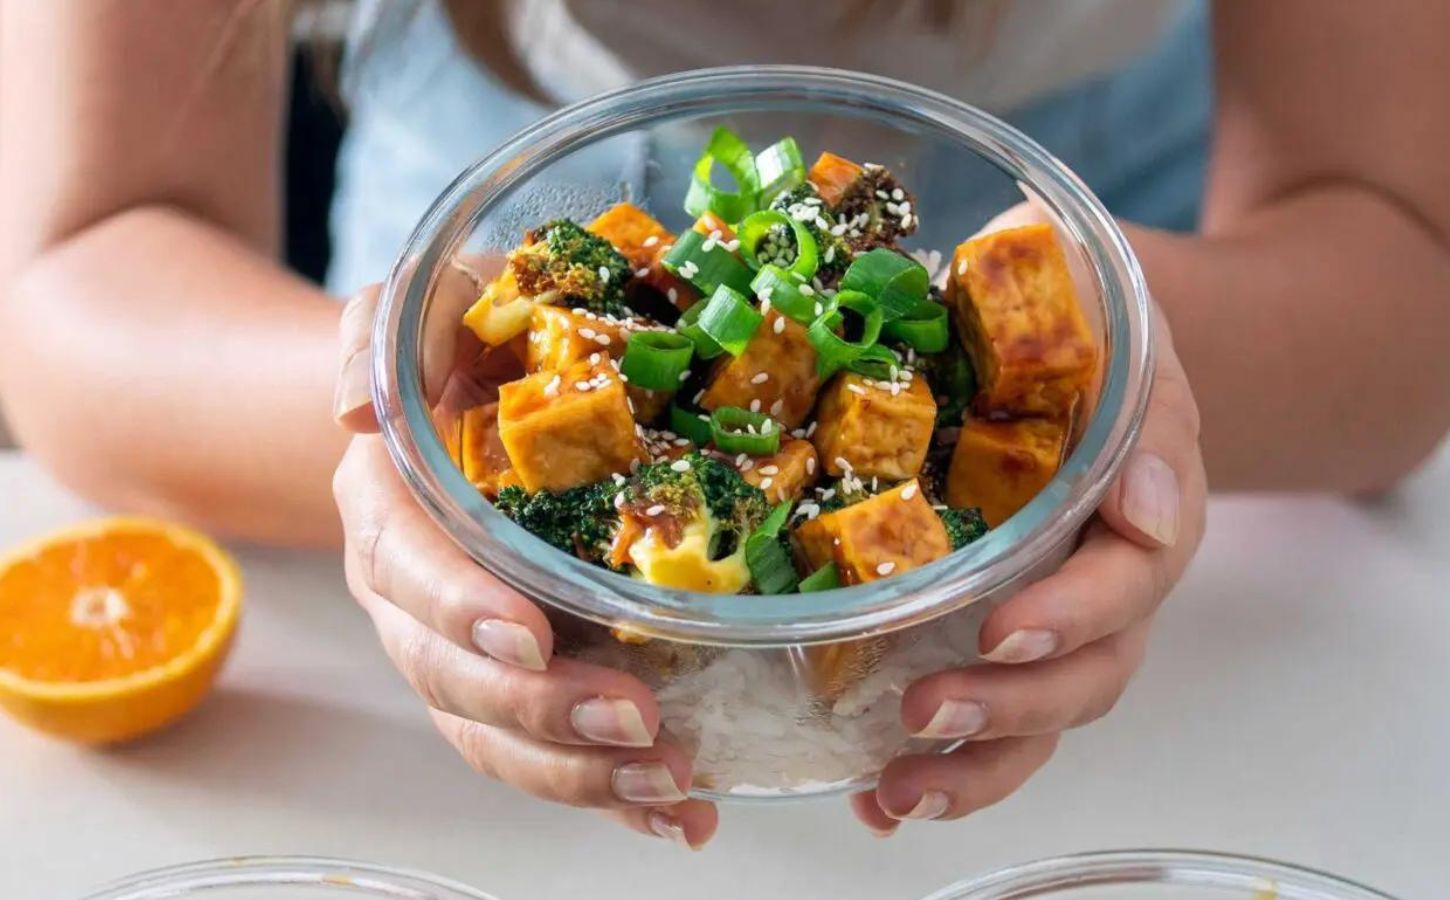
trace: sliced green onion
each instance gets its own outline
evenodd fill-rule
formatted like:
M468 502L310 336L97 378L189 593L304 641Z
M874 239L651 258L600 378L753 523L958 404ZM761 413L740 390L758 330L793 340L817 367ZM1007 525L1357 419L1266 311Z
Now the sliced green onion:
M698 447L704 447L712 441L713 435L709 418L707 414L672 403L669 412L670 430L694 443Z
M840 282L840 289L860 291L876 299L881 306L885 319L892 320L909 314L926 298L929 287L929 276L925 268L916 261L893 250L878 247L854 259Z
M695 218L709 210L730 224L738 222L755 210L760 185L754 158L748 145L730 130L721 127L715 129L702 155L696 163L684 205L685 211ZM717 161L733 176L737 191L725 191L712 184L712 169Z
M946 349L949 342L948 315L946 306L929 300L922 300L910 312L899 318L883 323L883 337L906 343L920 353L937 353Z
M848 370L873 379L887 381L894 380L893 370L899 370L901 360L891 349L879 343L868 348L848 364Z
M834 589L841 586L836 562L830 562L819 568L800 581L798 589L800 593L813 592Z
M642 331L631 334L620 364L620 371L632 385L649 390L674 391L679 387L681 374L687 372L695 346L688 337L673 332L657 331Z
M833 297L831 307L815 320L808 329L808 338L817 353L817 369L822 378L849 364L877 342L883 322L883 313L879 304L866 294L853 290L841 290ZM849 341L834 332L844 322L841 310L850 309L864 319L862 333L857 341Z
M731 454L744 453L753 456L763 456L777 453L780 443L781 427L768 416L737 407L726 406L715 409L711 415L711 426L713 441L720 451Z
M744 295L725 285L719 285L700 314L697 324L714 342L734 356L740 356L763 321L763 317Z
M779 194L797 187L805 181L807 176L806 169L798 146L792 137L785 137L755 156L755 165L760 185L758 206L765 207Z
M787 269L801 281L805 281L815 274L819 264L817 245L814 237L803 222L776 210L765 210L751 214L741 222L737 233L745 260L758 267L769 260L758 259L757 250L762 240L777 227L785 227L792 233L797 255Z
M691 341L695 347L695 353L702 359L711 359L719 356L726 351L698 325L698 319L709 302L701 299L682 314L677 324L677 332Z
M694 285L704 297L709 297L719 285L725 284L742 293L748 292L752 276L750 268L719 242L691 229L681 233L662 262L666 269Z
M779 536L788 518L793 501L784 501L776 506L747 539L745 545L745 559L756 588L761 594L775 594L786 593L796 588L799 578L788 553Z
M816 305L819 301L818 296L806 296L800 292L800 282L780 267L772 264L765 264L757 273L750 286L753 293L763 301L768 300L773 308L803 325L808 325L817 318Z

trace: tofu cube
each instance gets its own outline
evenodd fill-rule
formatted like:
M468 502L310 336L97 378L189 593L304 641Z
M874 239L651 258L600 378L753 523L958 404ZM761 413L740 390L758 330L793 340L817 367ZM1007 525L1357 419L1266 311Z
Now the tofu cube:
M534 302L520 295L518 283L512 269L506 269L502 274L488 283L480 297L464 314L463 322L486 346L500 346L529 328Z
M465 410L461 417L460 438L460 466L466 478L486 496L494 498L502 487L518 483L518 477L512 470L507 452L499 435L498 403L494 402Z
M817 417L817 428L812 438L826 472L834 477L846 474L843 459L855 475L864 479L875 477L892 480L912 478L920 472L930 445L936 414L936 403L925 378L919 376L904 384L877 381L852 372L840 372L823 391Z
M1065 420L1029 419L998 421L969 418L962 429L948 469L946 500L953 507L979 507L987 524L995 528L1012 516L1044 487L1060 466L1067 436Z
M636 270L648 267L655 258L660 246L670 244L675 236L660 223L643 210L629 203L618 203L592 221L586 229L610 242L620 254L628 260L632 269Z
M852 161L828 152L823 152L812 165L808 173L808 179L828 206L835 207L840 201L848 189L864 172L863 167Z
M762 490L773 505L788 499L798 499L807 488L815 483L819 469L815 447L807 440L789 439L784 441L777 453L764 457L752 458L750 467L741 472L746 481Z
M531 492L543 489L558 491L627 471L642 454L624 384L607 358L596 365L583 360L559 372L542 371L499 387L498 430L509 459L523 486Z
M730 406L756 410L769 415L787 429L798 427L810 412L821 383L816 368L817 358L805 327L771 309L739 358L725 355L713 373L710 383L700 401L700 405L707 410Z
M955 251L946 293L965 346L973 359L980 387L975 403L979 413L1018 416L1065 417L1094 378L1098 349L1084 319L1063 252L1050 225L1035 225L996 232L964 242Z
M622 355L631 328L630 321L601 316L583 310L545 304L535 304L529 325L525 364L529 372L560 371L595 355Z
M835 561L843 585L861 584L909 571L948 554L952 550L945 528L915 479L837 511L822 514L801 524L792 535L800 559L810 571Z

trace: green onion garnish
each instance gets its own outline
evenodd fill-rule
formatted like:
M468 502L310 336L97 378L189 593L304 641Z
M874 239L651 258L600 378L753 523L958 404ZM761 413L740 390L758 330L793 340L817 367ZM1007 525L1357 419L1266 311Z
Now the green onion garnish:
M684 205L685 211L696 218L709 210L730 224L738 222L755 210L759 184L755 161L748 145L730 130L719 126L714 130L703 154L696 163ZM732 176L736 185L736 191L726 191L715 187L712 181L713 164L719 162Z
M713 441L720 451L733 454L744 453L753 456L764 456L776 453L780 445L781 427L768 416L737 407L726 406L715 409L711 415L711 426Z
M758 206L765 207L779 194L797 187L806 180L807 174L799 148L792 137L785 137L755 156L755 165L760 185Z
M900 360L890 348L879 343L868 348L848 364L847 368L851 371L876 380L892 381L896 378L892 370L899 370Z
M695 347L695 353L702 359L711 359L719 356L726 351L698 325L698 319L708 304L704 299L694 304L682 314L677 324L677 332L691 341Z
M914 260L890 249L878 247L854 259L840 282L840 289L860 291L876 299L881 306L885 319L892 320L909 314L926 298L929 286L929 276L925 268Z
M899 318L883 323L883 337L903 342L922 353L939 353L947 348L949 337L946 306L928 299L920 301L910 312Z
M681 233L662 262L665 268L694 285L700 292L702 297L709 297L719 285L725 284L743 293L748 291L752 275L750 268L718 241L691 229Z
M883 322L883 312L879 304L864 293L853 290L841 290L833 298L831 306L808 327L808 338L817 353L817 372L824 377L847 365L867 351L878 340ZM863 318L861 337L853 342L835 333L836 328L843 324L842 310L850 310Z
M800 581L798 589L800 593L813 592L834 589L841 586L836 562L831 562L822 566Z
M713 440L713 434L708 414L684 407L676 403L670 406L669 412L670 430L688 439L698 447L705 447Z
M714 342L734 356L740 356L763 321L763 317L744 295L725 285L719 285L699 315L698 325Z
M777 594L786 593L796 588L799 578L788 553L780 538L780 532L787 520L792 506L792 501L784 501L776 506L772 511L748 537L745 544L745 559L756 588L761 594Z
M687 372L695 346L688 337L673 332L655 331L641 331L631 335L620 363L620 371L632 385L649 390L674 391L679 387L682 373Z
M799 289L801 283L780 267L772 264L763 265L749 287L764 303L767 299L774 309L803 325L808 325L817 317L815 309L819 297L803 295Z
M801 281L809 280L819 266L816 241L804 223L777 210L765 210L749 215L739 226L738 235L745 260L757 266L777 261L767 252L767 258L760 258L761 243L778 228L787 229L793 236L795 258L788 265L788 270Z

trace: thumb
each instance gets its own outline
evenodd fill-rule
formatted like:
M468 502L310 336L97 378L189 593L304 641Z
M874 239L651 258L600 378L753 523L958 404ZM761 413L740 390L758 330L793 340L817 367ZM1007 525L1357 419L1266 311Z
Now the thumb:
M340 425L353 433L368 433L377 431L378 427L372 403L371 385L372 377L371 331L377 308L380 286L376 284L364 288L352 297L344 307L339 326L340 368L335 388L334 419Z

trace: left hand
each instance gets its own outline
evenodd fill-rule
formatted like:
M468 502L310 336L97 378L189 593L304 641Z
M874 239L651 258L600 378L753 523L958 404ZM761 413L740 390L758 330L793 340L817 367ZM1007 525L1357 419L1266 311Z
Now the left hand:
M904 819L957 819L1009 796L1052 756L1061 732L1097 720L1113 707L1142 661L1151 621L1160 603L1183 574L1203 535L1207 489L1199 442L1198 410L1162 315L1155 307L1152 321L1156 354L1155 379L1140 439L1070 559L1057 572L1023 589L989 615L978 639L984 664L937 673L915 682L903 695L902 718L908 732L930 738L966 738L968 742L951 754L905 756L892 761L883 771L877 789L851 798L856 816L877 835L890 835Z

